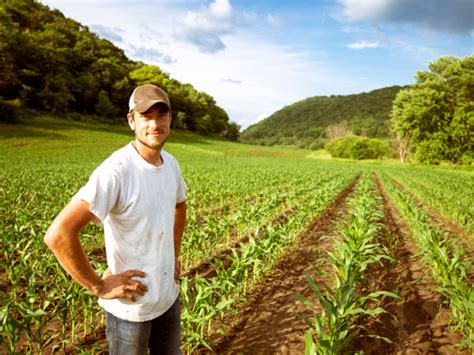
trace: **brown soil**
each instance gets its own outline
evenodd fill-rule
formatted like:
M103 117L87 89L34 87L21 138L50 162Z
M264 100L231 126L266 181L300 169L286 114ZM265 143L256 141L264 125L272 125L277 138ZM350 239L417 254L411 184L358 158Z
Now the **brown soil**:
M300 294L314 301L313 293L308 284L305 274L309 273L318 284L324 283L324 277L320 275L313 269L314 261L325 256L327 250L331 248L332 242L329 238L321 238L330 235L334 231L336 223L341 217L346 207L347 198L353 191L358 180L357 176L337 197L312 223L305 233L301 236L297 245L283 255L272 273L261 283L254 286L248 296L248 303L237 305L239 316L234 322L234 327L228 335L220 339L214 339L213 352L223 354L244 353L253 354L277 354L304 353L303 335L308 327L305 322L295 315L295 310L311 319L313 313L294 298L294 294ZM329 271L327 265L321 265L322 270Z
M436 209L422 201L411 191L407 187L397 180L393 178L391 178L394 185L408 194L419 208L423 209L428 215L428 217L433 224L433 225L438 227L442 233L447 233L449 238L453 239L461 245L466 253L464 257L471 264L468 273L469 280L474 283L474 236L470 234L456 224L442 216Z
M443 300L441 295L435 292L436 287L433 282L426 274L417 255L416 245L406 233L407 229L401 220L395 208L384 189L378 177L374 181L383 200L385 218L383 222L389 229L392 240L391 244L396 246L395 255L397 262L393 264L388 262L370 270L370 289L379 289L395 292L401 297L397 300L385 298L381 306L392 315L385 314L375 319L369 318L362 321L369 333L387 337L392 340L393 344L372 338L362 338L353 344L354 348L363 350L365 354L471 354L468 349L461 350L455 346L463 339L460 334L452 333L449 328L449 314L447 308L441 304Z

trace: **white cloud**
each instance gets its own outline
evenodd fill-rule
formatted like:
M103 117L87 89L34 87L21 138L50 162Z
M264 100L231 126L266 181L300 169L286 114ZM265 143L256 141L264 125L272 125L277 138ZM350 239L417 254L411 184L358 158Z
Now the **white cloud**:
M225 17L223 18L230 16L232 10L232 6L228 0L215 0L214 2L209 5L209 10L211 13L217 17Z
M239 36L232 35L226 38L227 49L210 56L184 43L178 46L174 43L173 52L166 50L179 60L175 63L161 66L166 71L172 73L173 77L181 81L192 83L197 90L206 92L214 97L218 105L224 108L229 115L230 120L238 123L244 128L258 121L263 112L267 116L286 105L310 96L319 95L351 93L368 88L364 86L361 90L361 84L350 79L344 71L334 69L314 58L322 58L319 54L297 50L293 47L274 44L264 38L258 38L253 34L239 34ZM230 80L221 80L222 78L235 78ZM232 84L231 80L241 82Z
M358 41L347 45L347 47L352 49L356 49L361 50L359 49L373 48L377 48L380 46L380 42L371 42L363 40L362 41Z
M439 51L433 48L421 45L410 43L403 41L398 40L393 42L392 47L393 51L399 55L399 53L404 53L406 57L414 58L419 64L419 65L427 67L430 62L442 55Z
M197 47L202 53L215 53L226 48L222 36L230 34L234 32L236 28L250 21L253 21L256 17L254 13L237 12L233 10L231 3L227 0L214 0L213 2L197 11L189 11L178 22L176 37L181 40L191 43Z
M158 63L171 64L177 62L170 55L163 53L157 49L153 48L145 47L136 47L130 44L130 48L127 52L127 55L136 59Z
M373 0L369 1L365 0L341 0L340 2L343 6L342 14L347 20L354 21L368 20L377 18L385 16L389 4L393 0Z
M465 33L469 33L474 27L474 2L470 0L363 0L338 0L343 9L338 13L336 17L341 20L350 21L386 21L396 23L412 23L424 28L435 31Z

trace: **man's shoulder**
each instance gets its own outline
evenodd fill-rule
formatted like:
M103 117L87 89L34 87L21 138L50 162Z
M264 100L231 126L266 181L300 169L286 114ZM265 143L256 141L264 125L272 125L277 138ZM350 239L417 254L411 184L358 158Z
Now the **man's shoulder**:
M172 164L177 164L177 160L174 156L163 149L162 148L161 153L163 158L168 161L174 163Z
M103 162L98 169L105 170L113 175L117 177L123 175L124 171L129 167L131 163L130 144L115 151L107 158Z

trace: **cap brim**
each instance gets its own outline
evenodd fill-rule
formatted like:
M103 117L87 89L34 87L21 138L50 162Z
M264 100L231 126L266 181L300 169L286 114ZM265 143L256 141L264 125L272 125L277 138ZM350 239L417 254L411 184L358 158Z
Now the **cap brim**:
M140 113L144 113L145 112L154 105L160 103L164 104L169 110L170 108L167 102L163 100L151 100L149 101L143 102L139 104L135 105L134 110Z

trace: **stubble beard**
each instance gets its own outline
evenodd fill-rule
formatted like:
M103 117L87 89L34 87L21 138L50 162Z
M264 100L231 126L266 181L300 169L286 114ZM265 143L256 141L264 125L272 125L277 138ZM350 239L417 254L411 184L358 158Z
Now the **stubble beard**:
M159 151L161 151L168 138L167 136L164 140L160 140L160 142L155 144L151 144L140 138L141 137L136 136L136 138L140 144L152 150Z

